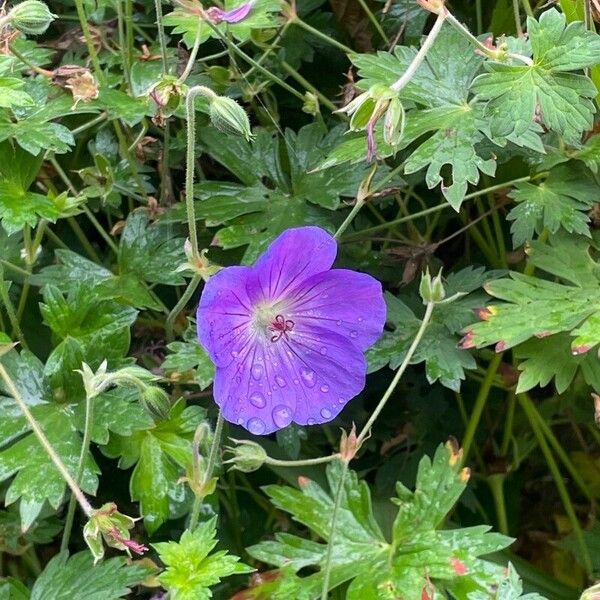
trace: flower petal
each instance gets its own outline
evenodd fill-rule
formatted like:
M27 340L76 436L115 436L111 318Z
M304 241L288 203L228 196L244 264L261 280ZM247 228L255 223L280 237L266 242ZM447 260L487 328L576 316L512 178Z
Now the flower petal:
M316 274L329 270L334 262L337 251L337 244L334 238L321 228L310 226L288 229L272 242L266 251L256 263L253 270L256 277L256 283L259 293L254 301L273 300L278 299L284 294L303 281Z
M275 342L264 342L258 337L244 348L243 353L227 366L217 368L213 392L225 418L229 421L240 425L257 435L267 434L287 426L293 421L303 425L311 425L330 421L342 410L346 403L363 389L365 382L366 362L362 353L342 336L316 326L304 331L295 331L292 338Z
M207 281L202 294L197 313L197 327L199 341L217 366L225 366L231 363L252 335L252 304L247 292L251 271L250 267L229 267L218 272Z
M291 306L286 318L293 320L297 328L303 324L309 327L318 326L342 336L363 352L382 336L386 318L386 307L381 284L370 275L342 269L335 269L315 275L296 288L289 297Z
M221 17L223 21L230 23L236 23L246 18L252 8L253 2L246 2L238 7L228 11L224 12Z

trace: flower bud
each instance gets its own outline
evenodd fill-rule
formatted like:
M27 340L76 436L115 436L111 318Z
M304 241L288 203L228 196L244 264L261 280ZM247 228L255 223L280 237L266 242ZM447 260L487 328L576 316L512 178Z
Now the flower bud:
M147 385L144 388L141 393L141 402L144 407L152 417L161 420L167 419L171 406L170 400L168 394L160 387Z
M233 454L233 457L225 462L225 464L232 464L231 469L241 471L247 473L258 470L265 462L267 458L267 454L263 447L256 443L248 440L238 440L232 438L230 439L237 445L226 449Z
M7 16L7 21L16 29L26 34L33 35L39 35L45 32L56 17L52 14L46 4L38 0L26 0L12 7Z
M437 276L432 278L428 269L422 275L419 291L424 304L435 303L439 303L443 301L446 295L442 280L441 269Z
M320 111L318 95L310 92L306 92L304 96L304 101L302 111L315 117Z
M385 143L392 146L398 145L403 137L405 125L405 111L400 99L396 97L391 99L384 117L383 128L383 134Z
M160 109L171 114L178 108L183 94L182 85L175 76L165 76L150 89L149 95Z
M209 99L210 104L209 109L209 115L212 125L225 134L243 135L248 142L253 138L251 131L250 124L246 111L234 100L225 96L214 95L214 97Z
M147 551L147 547L131 539L129 530L134 527L136 519L118 512L116 504L109 502L93 512L83 531L84 539L97 563L104 555L104 549L103 540L107 546L122 550L130 554L130 550L140 555Z

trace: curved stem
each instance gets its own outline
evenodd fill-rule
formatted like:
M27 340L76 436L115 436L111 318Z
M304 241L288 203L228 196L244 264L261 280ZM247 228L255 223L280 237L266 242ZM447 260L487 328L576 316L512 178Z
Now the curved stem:
M485 377L479 389L466 431L463 438L462 445L463 453L462 462L466 463L483 411L487 402L494 378L502 360L502 353L497 353L492 358L488 366Z
M342 470L340 474L340 479L336 493L331 521L330 531L325 562L323 570L324 576L321 596L321 600L328 600L328 595L330 582L331 562L333 553L334 541L337 525L337 520L341 504L342 495L344 488L345 479L348 469L348 461L342 461Z
M199 284L202 280L202 276L195 274L191 280L182 296L175 306L168 315L166 321L166 331L167 341L171 342L174 338L174 323L177 317L185 307L197 288Z
M340 454L338 453L332 455L310 459L290 460L283 460L267 457L264 464L281 467L296 467L309 466L328 463L336 459L340 459Z
M216 462L217 455L221 440L224 421L221 411L219 412L212 440L207 463L202 482L202 486L206 485L212 477ZM196 495L193 505L190 520L189 528L192 532L198 525L199 515L203 497Z
M80 488L72 477L49 441L16 387L9 374L1 363L0 366L0 375L13 399L24 415L35 436L70 489L88 518L92 515L93 509Z
M390 86L394 91L399 92L409 83L424 60L440 32L446 19L450 17L450 13L442 10L438 16L431 30L425 39L416 55L404 73L395 83Z
M343 52L347 54L353 54L356 52L349 47L330 37L324 33L310 25L298 17L296 16L292 22L297 25L303 29L308 32L329 44L334 46Z
M434 303L429 302L426 307L426 311L418 331L392 381L388 387L376 408L358 436L356 445L359 448L370 431L371 428L388 401L401 379L426 331L428 325L431 319L435 305Z
M89 25L83 2L83 0L75 0L75 2L77 13L89 55L93 65L96 76L101 84L105 82L104 75L100 65L97 52L93 42Z
M192 249L192 255L194 259L199 259L197 232L193 188L195 173L195 139L196 135L195 124L195 107L194 103L196 97L205 93L206 91L203 85L190 88L186 97L187 140L186 161L185 190L185 200L190 242Z
M76 473L75 482L80 487L85 469L85 463L90 447L93 419L93 398L86 394L85 407L85 418L82 445ZM67 550L73 524L77 499L74 494L70 497L61 544L61 552Z
M340 226L334 235L334 239L339 239L342 234L343 234L366 203L365 200L357 199L357 200L350 212L346 218Z
M195 63L199 49L201 38L201 24L202 20L199 18L199 23L195 40L187 61L184 71L178 79L178 83L184 83L191 72ZM162 0L156 0L156 2L160 2Z

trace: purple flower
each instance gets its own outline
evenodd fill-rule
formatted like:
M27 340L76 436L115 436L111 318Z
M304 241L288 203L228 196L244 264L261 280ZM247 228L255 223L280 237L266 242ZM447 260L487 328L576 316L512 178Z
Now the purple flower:
M215 363L214 397L225 419L244 427L254 434L267 434L295 422L303 426L331 421L365 386L366 362L363 352L382 335L386 313L381 284L369 275L343 269L331 269L337 253L337 243L331 235L316 226L288 229L276 239L253 267L236 266L225 268L209 279L205 286L198 309L197 320L199 340Z
M232 23L238 23L247 17L255 1L250 1L242 4L238 7L227 11L215 6L209 8L206 12L210 19L216 24L223 22Z

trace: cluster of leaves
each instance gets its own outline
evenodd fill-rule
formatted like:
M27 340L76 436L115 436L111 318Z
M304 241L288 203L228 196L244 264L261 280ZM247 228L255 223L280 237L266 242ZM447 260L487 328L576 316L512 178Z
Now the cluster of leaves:
M349 129L337 109L362 93L392 86L409 70L433 24L429 1L255 0L240 20L218 16L246 5L234 0L210 8L197 1L52 0L48 12L35 0L26 0L51 27L38 39L10 22L11 3L0 11L0 507L0 597L9 599L146 597L149 589L163 587L174 600L231 597L242 599L319 599L325 581L333 598L361 599L571 600L590 578L599 576L598 527L581 527L574 504L593 515L600 497L599 438L588 393L600 391L600 279L598 225L600 146L597 121L600 41L591 15L583 15L576 1L522 3L533 14L521 20L512 0L455 1L435 41L409 82L397 94L404 120L396 145L386 144L385 118L375 124L376 160L369 165L367 135ZM367 354L370 373L366 390L346 408L334 425L365 422L418 333L425 310L415 284L420 268L443 269L447 303L438 304L399 387L350 469L340 461L290 471L273 463L254 474L226 473L215 455L218 481L200 482L216 413L211 388L215 368L195 337L196 276L190 281L186 191L191 192L200 243L218 265L250 264L286 228L312 223L332 232L342 226L338 265L371 273L383 283L388 310L386 331ZM253 124L251 140L214 127L207 98L198 99L196 139L186 137L185 93L197 84L245 104ZM289 427L259 444L272 456L281 459L315 458L336 451L335 428ZM127 507L125 538L100 513L96 554L84 550L83 519L67 509L70 492L55 460L59 460L94 506ZM471 485L457 448L440 440L463 436L476 477ZM94 565L104 548L146 551L146 560L107 558ZM121 372L131 376L90 394L89 377ZM197 178L187 191L183 165L190 148ZM248 433L227 423L225 433L240 439ZM359 196L365 206L346 223L352 205ZM40 430L57 455L52 458L40 443ZM520 557L507 554L514 533ZM482 35L473 37L459 18Z

